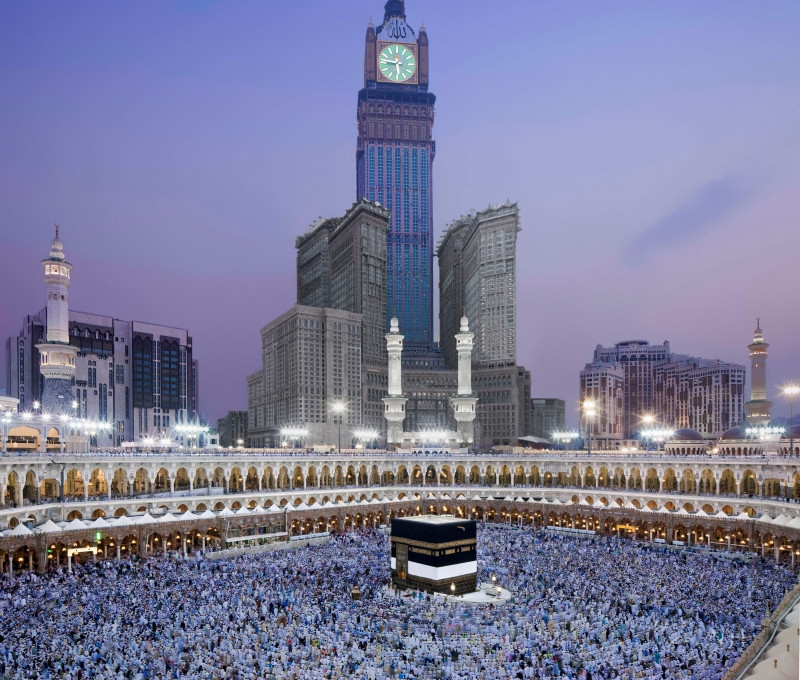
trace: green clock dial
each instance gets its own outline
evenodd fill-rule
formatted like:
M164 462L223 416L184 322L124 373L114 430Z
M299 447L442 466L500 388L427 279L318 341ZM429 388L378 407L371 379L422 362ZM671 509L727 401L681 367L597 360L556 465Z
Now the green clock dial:
M402 82L406 81L412 77L416 70L416 59L414 54L408 47L398 44L391 44L384 47L380 52L378 56L378 67L382 75L388 80L395 82Z

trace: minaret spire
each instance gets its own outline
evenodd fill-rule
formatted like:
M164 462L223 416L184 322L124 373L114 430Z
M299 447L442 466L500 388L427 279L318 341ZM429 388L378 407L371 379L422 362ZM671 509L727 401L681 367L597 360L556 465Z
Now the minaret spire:
M44 277L47 293L45 342L36 345L40 355L40 370L44 380L44 387L41 399L43 413L71 415L73 411L73 386L75 371L75 362L78 349L69 343L69 314L68 291L71 281L72 266L66 259L59 233L59 225L55 224L55 236L51 243L49 256L41 262L44 268Z
M767 401L766 378L766 364L768 344L764 340L763 332L760 326L760 317L757 317L757 322L752 343L748 347L751 362L750 383L750 400L745 403L746 424L753 426L767 425L770 421L771 402Z

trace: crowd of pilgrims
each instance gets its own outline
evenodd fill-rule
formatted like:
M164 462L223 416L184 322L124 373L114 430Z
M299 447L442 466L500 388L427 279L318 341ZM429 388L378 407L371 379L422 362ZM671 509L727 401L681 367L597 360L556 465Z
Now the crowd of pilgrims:
M529 529L487 526L478 532L479 579L487 584L493 575L514 594L507 603L471 604L435 595L394 590L390 585L388 535L374 530L335 536L325 545L246 555L221 561L173 556L136 561L100 561L76 567L75 573L5 575L0 582L0 678L135 679L251 679L415 678L479 679L502 678L671 678L718 679L757 634L761 620L796 582L791 569L769 562L720 559L699 552L671 551L617 538L571 538ZM363 594L359 601L350 596L356 583Z

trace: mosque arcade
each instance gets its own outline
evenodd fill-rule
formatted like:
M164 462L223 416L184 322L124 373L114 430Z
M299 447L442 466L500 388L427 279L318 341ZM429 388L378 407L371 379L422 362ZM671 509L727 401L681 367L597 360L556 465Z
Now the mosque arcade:
M599 451L591 456L579 451L480 455L432 450L386 451L344 451L340 454L239 451L30 455L0 458L0 563L5 571L21 568L43 570L48 562L64 563L68 547L96 546L101 557L197 550L245 542L258 543L329 531L347 532L360 527L388 524L391 518L432 514L527 525L585 529L658 541L754 551L794 564L800 546L800 472L795 460L784 458L640 455L635 457Z

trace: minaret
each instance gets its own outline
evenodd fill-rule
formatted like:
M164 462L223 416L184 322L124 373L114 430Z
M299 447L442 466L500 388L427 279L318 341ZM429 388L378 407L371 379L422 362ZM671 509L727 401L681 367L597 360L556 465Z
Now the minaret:
M399 331L399 323L397 317L392 317L390 324L390 332L385 335L387 344L388 362L388 396L383 398L385 409L385 417L387 421L387 434L386 439L387 447L401 445L403 440L403 422L405 418L405 407L407 400L402 393L402 384L401 365L404 337Z
M469 331L468 318L462 315L460 322L460 332L455 335L458 361L458 396L451 398L451 404L454 410L454 416L457 422L457 430L459 445L463 447L468 447L474 443L474 422L476 415L476 404L478 399L472 395L471 376L471 358L474 341L474 334Z
M59 238L59 228L56 224L55 237L52 242L50 256L42 261L47 292L46 342L36 345L40 353L40 371L44 379L44 387L42 395L42 412L53 414L72 414L73 388L77 348L69 344L69 318L68 295L72 265L66 261L61 240Z
M753 342L748 346L751 362L750 385L751 389L750 400L745 404L746 425L755 426L767 425L770 421L771 402L766 400L766 364L768 344L764 340L763 333L760 327L760 318L758 318L754 334Z

